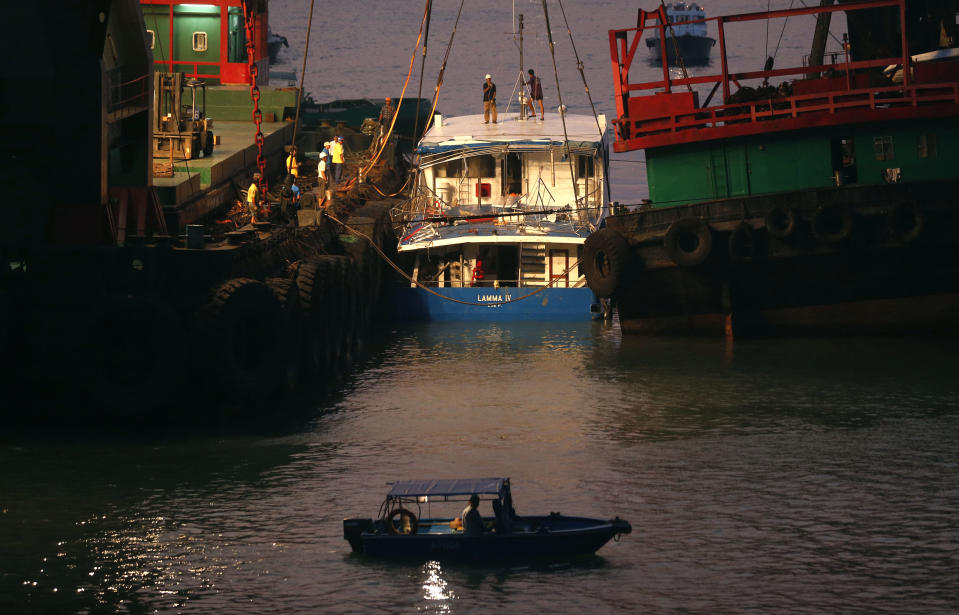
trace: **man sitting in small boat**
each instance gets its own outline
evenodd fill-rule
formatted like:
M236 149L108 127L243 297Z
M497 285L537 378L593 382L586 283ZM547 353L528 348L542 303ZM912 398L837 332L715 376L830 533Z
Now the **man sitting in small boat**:
M471 494L468 505L464 510L462 514L463 534L466 536L478 536L483 534L483 521L478 509L480 499L477 494Z

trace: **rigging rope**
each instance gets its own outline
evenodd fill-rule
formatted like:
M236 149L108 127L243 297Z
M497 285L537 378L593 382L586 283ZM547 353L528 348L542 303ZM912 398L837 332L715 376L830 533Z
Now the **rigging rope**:
M570 154L568 135L565 116L565 107L562 98L555 55L555 49L550 26L547 4L547 0L542 0L548 40L548 45L550 50L556 83L559 102L559 112L563 126L565 155L569 164L575 202L579 202L578 186L574 172L572 157Z
M419 117L420 105L422 98L422 94L423 80L425 72L425 62L427 54L429 27L431 19L431 8L432 0L427 0L426 11L426 22L425 33L423 39L423 45L420 75L416 109L414 123L414 128L413 139L415 144L420 138L418 129L419 123Z
M296 108L291 146L296 145L296 137L300 114L301 104L304 93L304 84L311 31L314 5L314 0L311 0L306 40L304 50L299 89Z
M584 71L584 64L578 55L578 52L575 45L562 0L558 0L559 5L564 19L574 55L576 59L577 67L581 75L583 81L586 94L590 103L601 142L603 142L604 136L604 132L599 122L595 105L591 97L590 91ZM610 187L610 183L608 171L608 154L604 158L604 174L607 191L612 199Z
M665 19L665 24L669 31L670 39L672 42L675 56L680 65L684 80L687 81L686 85L689 92L693 92L691 85L688 81L689 77L685 63L679 49L676 35L672 26L672 22L669 20L666 7L663 0L661 1L662 18ZM665 59L668 66L668 58Z

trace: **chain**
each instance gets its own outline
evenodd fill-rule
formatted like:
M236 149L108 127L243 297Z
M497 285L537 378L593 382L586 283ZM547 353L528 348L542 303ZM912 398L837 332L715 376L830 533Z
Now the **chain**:
M266 176L266 164L263 153L264 136L261 129L262 117L262 112L259 107L260 91L257 85L258 67L256 61L256 38L256 13L250 5L253 0L244 0L243 5L246 35L246 47L250 77L250 94L253 105L252 118L256 126L256 131L254 139L257 149L257 166L260 176L258 184L261 195L265 196L268 188Z

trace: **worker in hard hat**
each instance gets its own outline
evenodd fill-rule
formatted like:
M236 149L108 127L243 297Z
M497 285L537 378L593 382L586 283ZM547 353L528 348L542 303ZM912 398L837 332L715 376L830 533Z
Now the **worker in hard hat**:
M298 177L298 163L296 157L297 150L295 146L292 146L290 150L289 155L286 162L286 168L288 173L294 177Z

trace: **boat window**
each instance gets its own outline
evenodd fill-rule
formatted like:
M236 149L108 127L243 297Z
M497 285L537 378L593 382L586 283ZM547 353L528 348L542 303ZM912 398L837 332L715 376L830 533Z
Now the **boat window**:
M155 48L155 32L152 30L148 29L146 30L149 42L149 47L151 50Z
M207 51L207 32L193 32L193 52L203 52Z
M592 177L594 174L594 160L591 156L579 155L577 162L577 178Z
M495 162L492 155L484 155L467 158L467 163L468 175L473 178L488 177L495 177Z
M504 195L520 195L523 193L522 182L522 159L520 155L515 153L508 153L505 159L505 180L503 184Z
M890 136L885 136L881 137L874 137L874 147L875 159L880 161L887 160L893 160L894 158L893 138Z
M436 177L458 177L462 176L462 159L455 159L447 162L434 165L434 173Z
M237 7L229 8L228 19L228 62L233 63L247 62L245 43L246 45L245 28L241 9Z
M919 135L918 140L918 156L921 158L926 158L935 157L937 154L936 134L926 134L924 133Z

